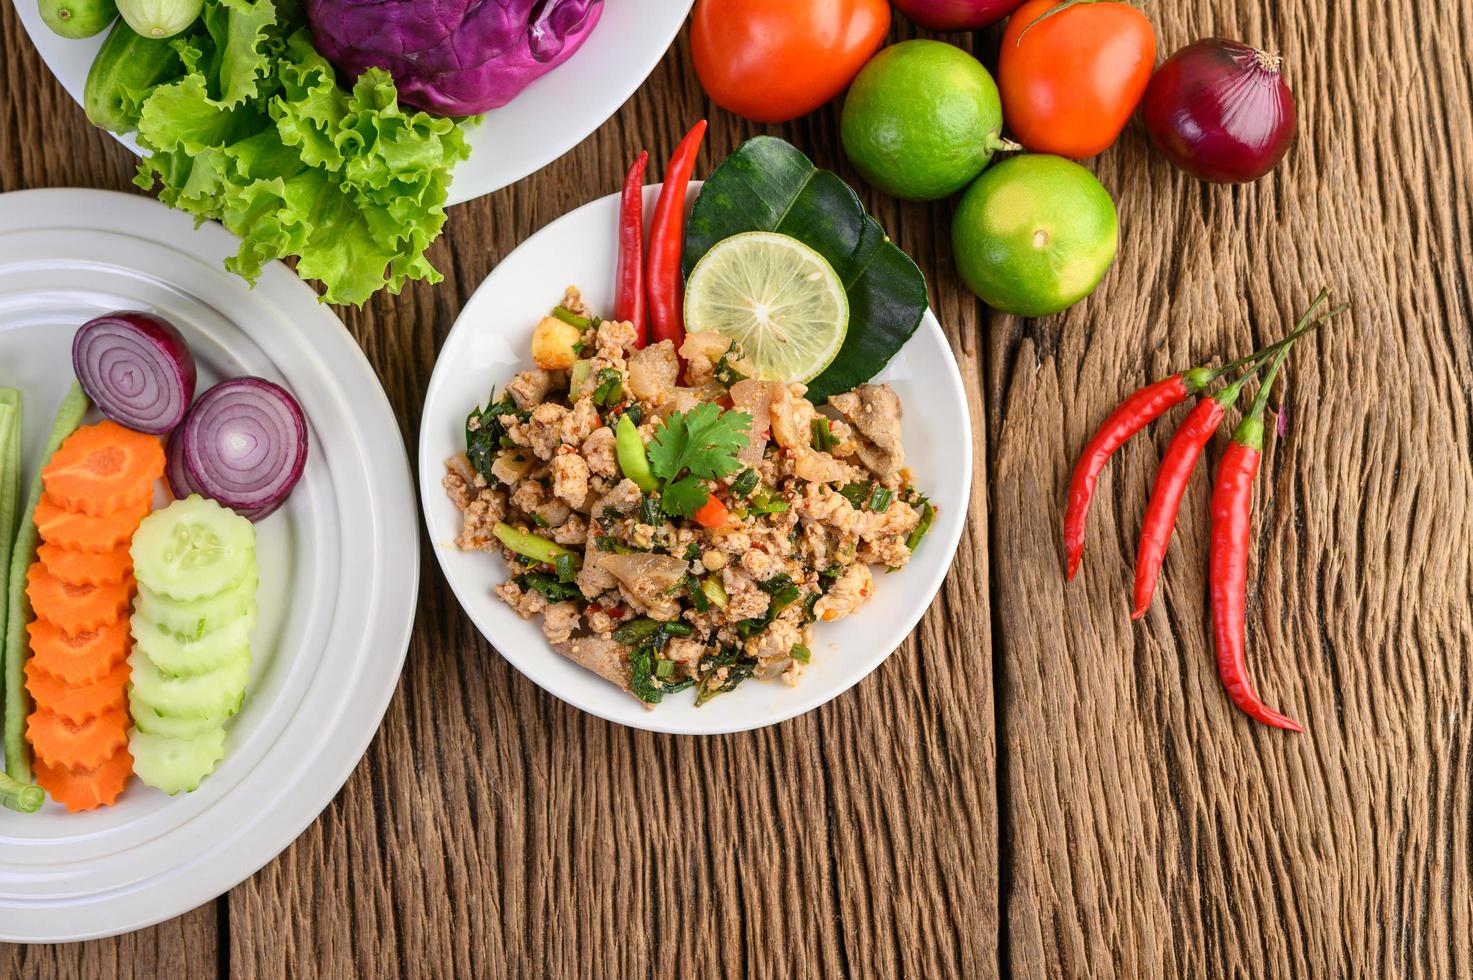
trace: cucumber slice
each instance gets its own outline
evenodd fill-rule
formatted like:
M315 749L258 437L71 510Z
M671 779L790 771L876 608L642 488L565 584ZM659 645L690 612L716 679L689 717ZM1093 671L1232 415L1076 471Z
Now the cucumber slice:
M141 606L132 618L130 627L136 650L141 650L164 675L190 675L207 673L223 666L239 657L250 657L249 637L256 620L254 611L250 611L221 628L204 634L197 639L189 640L153 621Z
M223 629L242 616L254 612L258 578L254 571L249 571L240 583L216 595L188 601L176 599L152 589L140 582L134 610L185 639L198 639L209 633Z
M217 595L242 581L255 567L253 525L245 518L199 495L192 495L151 514L143 520L133 538L131 549L136 578L155 592L186 601Z
M228 715L212 718L186 718L163 714L147 702L135 695L130 702L130 711L135 726L142 732L172 738L188 739L221 727L227 719Z
M146 702L164 714L190 718L212 718L232 715L238 708L248 681L249 655L242 655L207 673L172 677L164 675L141 650L135 649L127 658L131 667L130 696Z
M129 730L129 749L134 761L134 772L143 783L169 794L193 791L224 757L225 731L217 727L188 739L174 738L133 729Z

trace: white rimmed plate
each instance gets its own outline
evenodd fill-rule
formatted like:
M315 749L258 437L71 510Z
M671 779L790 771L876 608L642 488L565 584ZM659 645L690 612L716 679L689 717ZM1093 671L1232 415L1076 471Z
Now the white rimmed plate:
M536 622L524 621L492 592L507 576L506 564L494 554L461 552L454 545L461 517L440 486L446 458L463 451L466 414L530 364L529 341L534 326L560 299L565 285L577 284L595 312L612 308L618 195L609 195L561 217L528 239L494 269L463 308L439 356L422 415L419 457L420 490L432 547L457 598L485 637L528 678L566 702L605 719L648 730L688 734L710 734L746 730L786 720L827 702L864 678L902 643L936 596L958 545L967 510L971 478L971 443L968 410L957 365L937 321L929 311L917 332L879 378L895 387L904 405L903 428L908 463L920 488L939 505L935 525L905 570L877 577L877 595L857 615L814 629L813 660L795 688L778 681L751 681L696 708L689 692L669 698L652 711L615 686L552 651ZM652 185L644 193L647 216L659 191Z
M486 114L481 123L470 131L471 158L457 166L449 192L449 204L463 203L499 189L539 170L568 151L597 129L631 96L659 62L685 20L694 0L606 0L599 23L569 60L531 84L509 104ZM80 103L87 73L106 33L84 40L68 40L55 35L41 20L35 0L22 0L15 5L25 29L49 68L73 98ZM130 136L120 140L136 153L139 149Z
M213 223L195 230L189 217L143 197L88 190L41 190L0 195L0 383L24 391L25 459L32 473L49 421L71 380L70 343L77 325L113 309L154 309L182 330L200 364L200 389L223 377L256 374L280 382L298 396L309 422L310 451L305 476L283 509L257 526L261 584L250 688L243 709L228 726L227 757L196 792L172 798L132 780L116 805L73 815L52 802L30 816L0 809L0 941L71 941L120 933L176 916L228 890L284 849L330 801L366 750L398 681L416 606L418 551L409 465L389 404L371 368L342 324L286 266L271 263L254 289L220 266L238 243Z

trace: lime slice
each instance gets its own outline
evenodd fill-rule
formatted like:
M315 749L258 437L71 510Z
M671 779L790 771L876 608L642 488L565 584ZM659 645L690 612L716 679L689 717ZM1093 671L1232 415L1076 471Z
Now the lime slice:
M847 294L833 269L820 254L790 236L766 232L748 232L718 242L695 266L687 282L684 313L687 332L713 331L733 341L741 348L744 372L761 380L806 383L819 375L834 360L845 340L849 317Z

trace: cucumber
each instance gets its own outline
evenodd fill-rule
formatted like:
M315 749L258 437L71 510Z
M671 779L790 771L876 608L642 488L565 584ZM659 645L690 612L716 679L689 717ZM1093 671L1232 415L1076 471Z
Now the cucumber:
M174 738L133 729L129 730L129 749L134 761L133 771L143 783L169 794L193 791L224 757L225 731L217 727L188 739Z
M222 628L202 635L197 639L187 640L150 619L141 606L131 619L130 629L135 642L134 649L142 651L161 673L172 676L203 674L219 668L240 657L250 658L249 635L255 624L255 615L251 611Z
M213 718L232 715L239 708L248 680L250 657L241 655L208 673L170 677L163 674L141 650L135 649L127 658L131 668L130 697L146 702L161 713L188 718Z
M90 69L84 86L83 103L87 117L94 125L123 134L138 127L138 106L153 87L183 75L184 67L170 41L141 37L120 19L105 41Z
M65 38L78 39L94 36L108 27L119 16L114 0L38 0L39 12L44 22L58 35Z
M178 600L154 591L144 584L139 582L135 609L159 625L187 639L198 639L211 632L222 629L241 617L254 611L259 576L250 571L240 583L216 595L189 601Z
M239 583L255 570L254 529L249 520L203 497L192 495L151 514L143 520L133 537L131 549L136 579L154 591L176 599L188 601L216 595Z
M163 714L150 704L135 695L130 701L130 711L135 726L141 731L165 737L187 739L222 727L228 716L209 718L187 718Z

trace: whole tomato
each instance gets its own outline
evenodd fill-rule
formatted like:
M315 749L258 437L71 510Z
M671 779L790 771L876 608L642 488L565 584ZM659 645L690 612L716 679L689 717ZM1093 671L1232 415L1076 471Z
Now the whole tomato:
M1028 0L1011 16L1002 39L998 75L1005 119L1016 139L1029 149L1079 160L1100 153L1115 142L1146 90L1155 63L1156 39L1151 24L1139 8L1106 0Z
M757 122L782 122L807 114L841 93L882 43L890 26L891 12L888 0L697 0L692 17L691 42L695 70L710 98L723 108Z

